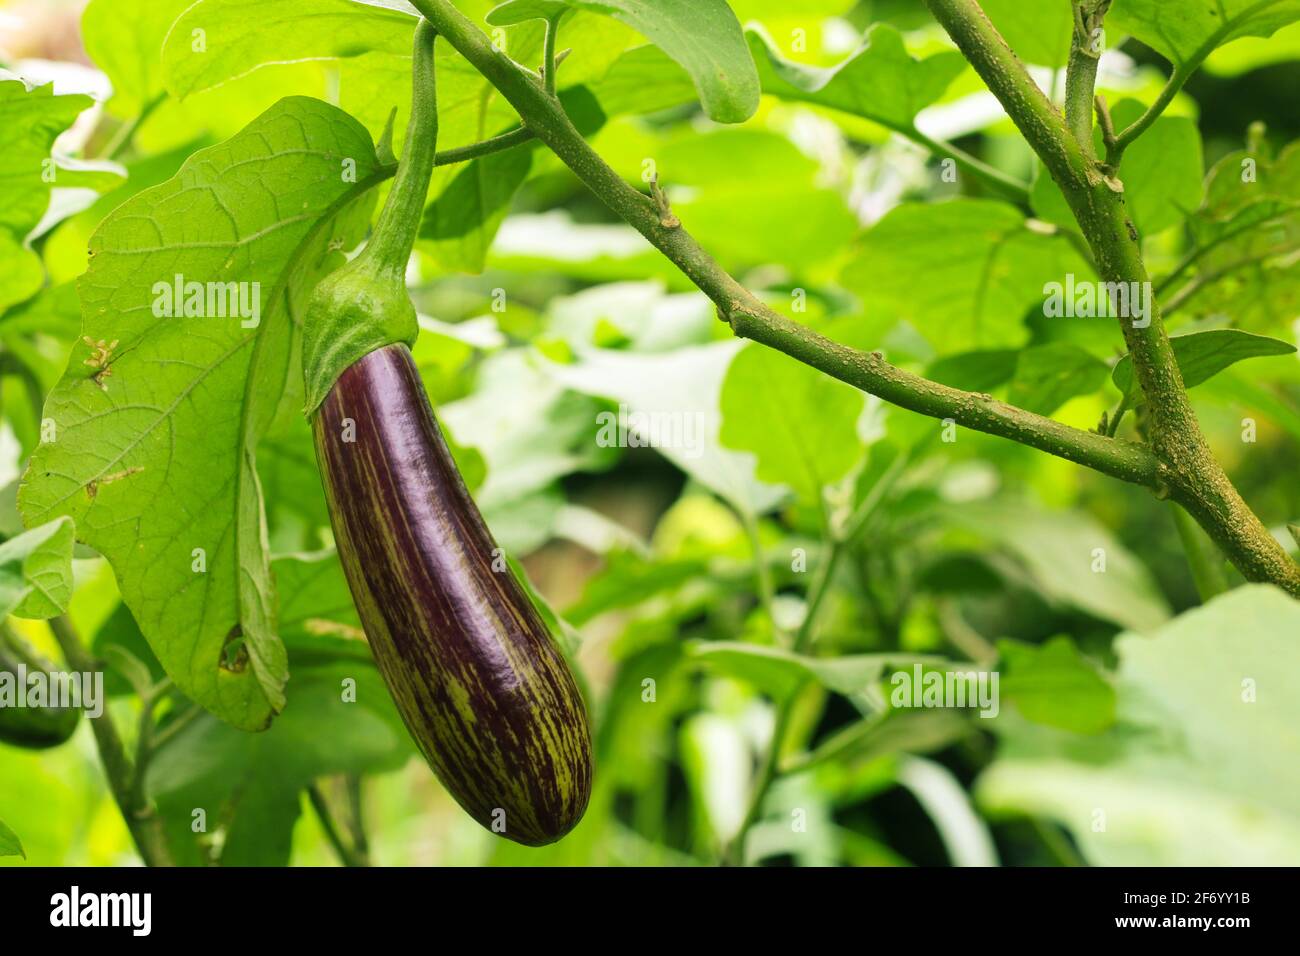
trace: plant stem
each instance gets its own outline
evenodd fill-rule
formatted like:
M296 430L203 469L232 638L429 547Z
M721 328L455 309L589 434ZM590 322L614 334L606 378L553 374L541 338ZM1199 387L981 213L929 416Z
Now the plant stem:
M404 282L405 273L424 212L424 198L428 188L436 151L438 120L433 52L437 32L428 21L422 20L416 25L413 49L413 97L404 153L398 167L393 185L372 231L371 238L358 258L364 258L384 269L395 273L395 280Z
M1288 208L1286 212L1257 221L1248 222L1226 230L1208 242L1191 250L1177 263L1173 269L1156 283L1154 289L1156 296L1161 296L1172 287L1181 276L1207 254L1227 242L1243 234L1282 222L1289 218L1300 205L1295 203L1295 208Z
M1150 413L1151 449L1158 462L1158 493L1181 503L1249 581L1270 582L1300 596L1300 570L1238 494L1209 449L1193 411L1157 305L1153 302L1148 316L1121 319L1122 330ZM1149 287L1139 236L1125 205L1121 184L1090 158L974 0L926 0L930 9L1001 103L1062 190L1091 248L1103 281L1131 288Z
M770 309L726 272L680 224L666 226L653 200L627 183L600 158L571 123L558 103L547 95L527 73L492 45L488 38L447 0L415 0L414 6L438 28L439 33L503 94L520 114L526 124L610 209L639 231L713 301L736 335L767 345L840 380L901 407L1025 444L1137 484L1156 487L1158 462L1148 450L1136 444L1108 439L1020 409L984 394L968 392L935 383L889 364L877 353L867 353L836 343Z
M756 588L759 598L760 605L771 622L774 633L779 640L783 638L783 633L776 620L775 613L775 587L771 571L763 553L758 517L745 509L736 509L749 540L753 557Z
M143 124L166 98L166 94L160 94L143 104L139 114L119 127L112 138L105 145L101 153L102 158L115 161L130 145L136 133Z
M140 788L135 788L135 770L106 707L99 717L88 717L95 738L109 787L146 866L169 866L173 864L160 819ZM90 673L99 669L66 616L58 616L48 622L71 671Z
M1066 125L1086 155L1093 156L1092 119L1094 104L1094 92L1101 51L1094 49L1093 35L1100 27L1110 0L1102 0L1094 5L1080 0L1071 0L1075 23L1066 78L1065 111Z
M1167 299L1162 312L1166 317L1186 305L1189 301L1206 288L1235 273L1274 257L1292 257L1300 252L1300 248L1291 248L1270 250L1262 255L1256 254L1239 259L1212 270L1200 273Z
M562 19L564 12L547 19L544 41L543 67L542 71L545 93L554 96L556 92L556 45L560 20Z
M343 838L335 821L327 799L317 783L313 782L307 788L310 802L317 816L326 837L344 865L348 867L370 867L370 861L364 852L349 845Z
M1138 138L1159 118L1188 80L1206 59L1240 24L1240 19L1245 13L1258 14L1284 0L1259 0L1252 7L1235 17L1223 17L1220 27L1204 41L1200 47L1190 55L1186 61L1176 65L1174 71L1157 98L1142 116L1117 136L1114 149L1108 153L1107 162L1117 168L1127 147Z
M1030 189L1027 184L1000 170L987 164L963 150L946 142L928 137L913 125L893 127L896 131L939 156L952 159L956 165L991 187L1023 205L1029 203Z
M527 142L533 139L533 133L525 127L520 127L485 140L464 146L437 152L434 159L434 166L442 166L464 162L509 149Z
M777 704L771 740L753 788L745 816L738 830L725 851L724 858L730 865L744 865L744 845L750 829L758 819L768 792L779 775L779 764L785 736L793 714L795 704L801 687L790 692L789 696Z
M1300 596L1300 570L1242 500L1210 453L1191 410L1172 349L1155 307L1146 326L1125 322L1124 332L1138 377L1153 414L1153 448L1076 429L981 394L952 389L888 365L878 353L866 353L835 343L771 310L733 278L674 220L664 221L653 200L633 188L598 156L536 79L500 51L447 0L414 0L414 5L463 56L517 109L525 124L614 212L638 230L712 300L736 335L757 341L900 407L1010 439L1174 497L1190 511L1248 580L1272 582ZM1099 272L1106 281L1143 284L1148 281L1135 228L1126 213L1118 182L1103 175L1066 127L1064 119L1031 79L974 0L927 0L932 11L1001 102L1064 192L1093 251Z

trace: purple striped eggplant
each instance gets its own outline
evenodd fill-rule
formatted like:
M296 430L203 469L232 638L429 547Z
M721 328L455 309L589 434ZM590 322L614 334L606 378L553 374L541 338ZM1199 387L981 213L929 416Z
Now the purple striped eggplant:
M398 344L372 352L344 372L313 419L316 448L340 556L371 647L406 725L440 780L469 814L486 826L528 846L553 842L571 829L585 810L591 786L590 739L582 697L544 622L504 562L448 451L407 346Z
M480 824L521 844L540 845L558 840L580 820L589 798L591 783L590 735L584 702L572 675L536 609L504 562L449 453L408 349L418 332L414 308L405 289L405 272L421 218L435 154L437 124L432 28L422 20L417 28L413 61L413 104L401 163L384 208L364 251L319 284L304 310L303 365L309 416L339 555L377 665L416 744L448 791Z

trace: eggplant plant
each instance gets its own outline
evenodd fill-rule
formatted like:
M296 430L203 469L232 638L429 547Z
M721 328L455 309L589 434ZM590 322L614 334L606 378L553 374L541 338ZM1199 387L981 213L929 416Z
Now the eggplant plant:
M102 674L111 701L84 723L75 710L0 709L0 779L74 773L79 748L94 748L124 823L118 842L148 865L447 863L1293 863L1300 858L1292 673L1300 672L1300 489L1291 481L1300 437L1300 377L1295 368L1300 126L1273 105L1291 93L1300 6L1291 1L931 0L917 5L614 0L286 0L265 13L240 0L89 0L79 26L99 97L0 79L0 466L22 476L0 506L0 603L7 601L0 674ZM59 863L74 848L22 844L28 804L0 789L0 853ZM56 663L15 656L31 642L61 651Z

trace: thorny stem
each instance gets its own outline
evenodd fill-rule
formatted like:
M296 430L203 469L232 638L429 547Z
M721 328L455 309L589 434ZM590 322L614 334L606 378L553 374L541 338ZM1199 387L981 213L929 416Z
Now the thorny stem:
M879 353L867 353L836 343L774 311L755 297L720 266L681 225L664 225L655 200L632 187L594 152L555 100L547 96L530 75L493 46L490 41L447 0L415 0L414 6L437 26L439 33L502 93L520 114L526 124L609 208L639 231L713 301L736 335L767 345L840 380L901 407L987 433L1002 436L1138 484L1156 487L1158 463L1150 451L1135 443L1110 440L996 400L989 395L958 390L923 378L888 364Z
M1149 315L1138 321L1135 317L1121 319L1122 329L1150 416L1151 451L1157 460L1157 490L1182 504L1248 580L1272 583L1300 596L1300 569L1241 498L1208 447L1190 403L1158 306L1153 302ZM928 0L926 4L1000 102L1062 190L1091 248L1102 280L1139 289L1150 282L1142 256L1140 238L1125 205L1122 184L1090 157L974 0Z
M87 716L94 734L108 783L142 859L147 866L174 866L162 826L162 822L140 788L135 787L135 770L109 713L106 708L99 717ZM66 616L50 619L49 624L70 670L85 673L96 671L97 665Z
M1208 449L1190 405L1158 308L1145 326L1124 322L1125 338L1153 420L1152 447L1076 429L981 394L949 388L888 364L879 353L866 353L836 343L772 310L736 281L679 225L664 225L655 202L632 187L599 157L535 78L500 51L448 0L414 0L414 6L512 104L527 126L615 213L639 231L714 302L736 335L757 341L900 407L1018 442L1155 490L1182 503L1248 580L1274 583L1300 596L1300 570L1243 501ZM1067 197L1105 281L1144 284L1148 281L1136 230L1126 211L1120 184L1097 166L973 0L927 0L928 6L1000 101Z

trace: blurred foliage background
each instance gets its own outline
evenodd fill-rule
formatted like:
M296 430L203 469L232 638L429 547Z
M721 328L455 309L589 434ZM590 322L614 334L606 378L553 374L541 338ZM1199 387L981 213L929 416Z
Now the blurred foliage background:
M482 831L452 803L413 750L355 634L356 619L335 562L307 431L293 422L264 441L259 456L290 664L289 708L266 735L244 735L202 715L177 732L150 764L149 788L189 862L336 864L314 797L346 831L361 806L369 858L384 865L717 864L747 827L744 860L780 865L932 865L1297 862L1300 858L1297 605L1273 590L1240 586L1203 607L1184 548L1209 545L1146 492L1019 446L889 408L782 356L733 340L708 301L542 148L529 147L436 173L413 290L423 318L416 358L475 495L500 543L520 562L572 647L595 723L596 790L584 823L557 846L525 850ZM866 69L847 68L818 91L766 96L752 119L725 127L704 117L688 79L630 28L585 12L565 25L560 88L600 154L639 187L653 168L680 218L726 268L777 306L831 337L1088 429L1119 401L1109 371L1124 349L1113 320L1044 320L1042 284L1087 269L1028 148L919 2L733 0L768 91L785 60L821 68L856 59L867 35L875 52L924 60L935 90L895 104L923 130L1034 186L1030 202L1010 200L976 176L947 177L939 159L882 120ZM4 534L18 530L12 488L36 439L40 397L57 380L80 325L72 280L85 270L88 236L128 196L170 178L193 151L228 138L283 95L311 95L347 108L377 137L391 108L409 99L402 57L377 50L267 66L215 82L166 72L161 43L189 0L0 2L0 67L95 102L61 127L55 153L71 159L45 219L21 230L45 278L3 300L0 456ZM1130 187L1153 274L1167 274L1223 220L1212 175L1234 170L1244 148L1268 164L1299 136L1300 24L1267 39L1243 38L1216 50L1132 160ZM1211 444L1247 500L1280 537L1300 512L1300 367L1288 353L1226 370L1191 393ZM30 864L125 864L136 859L84 725L67 747L37 754L0 744L0 817L21 836ZM1210 259L1192 273L1207 278L1170 323L1174 333L1233 327L1294 341L1299 310L1294 218L1279 247L1218 249L1252 262L1218 276ZM996 665L1002 676L1000 714L890 705L890 664L911 659ZM1069 5L987 1L986 8L1045 86L1062 93ZM114 644L151 659L103 559L80 553L71 619L98 652ZM1129 38L1104 57L1099 85L1119 111L1156 97L1169 68L1160 54ZM510 127L508 107L455 101L457 67L442 49L444 144L456 146ZM662 413L694 437L670 447L607 447L596 438L603 415ZM785 732L773 782L747 820L776 724ZM193 806L211 807L220 827L199 846L187 835ZM119 678L112 709L133 728L140 701ZM337 704L340 675L359 680L362 705ZM21 632L51 656L56 650L44 626L22 621ZM808 658L782 650L812 617ZM534 23L512 33L512 53L538 41ZM457 4L481 25L490 3Z

